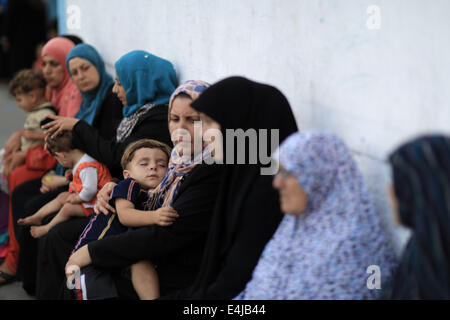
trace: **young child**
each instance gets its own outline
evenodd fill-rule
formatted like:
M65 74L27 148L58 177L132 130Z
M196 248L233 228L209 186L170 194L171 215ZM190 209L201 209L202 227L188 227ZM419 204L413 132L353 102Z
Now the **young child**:
M4 168L2 172L7 177L9 173L19 166L25 163L27 150L33 147L44 143L45 134L41 128L41 122L46 119L48 115L55 115L56 113L50 102L46 101L45 94L46 82L41 71L28 69L19 72L9 83L9 90L11 94L15 98L17 105L28 113L21 139L21 149L9 154L5 155L3 162Z
M54 138L49 137L47 140L47 148L51 155L55 157L62 166L68 168L72 168L73 176L73 180L69 186L69 192L64 192L58 195L58 197L48 203L32 216L18 220L18 225L33 225L31 228L31 235L36 238L43 236L52 228L56 225L73 217L84 216L90 216L93 212L93 208L95 205L97 192L108 182L112 179L108 168L80 150L73 147L72 142L72 132L64 130ZM39 226L44 218L59 210L57 214L47 225Z
M169 226L179 216L172 207L163 207L153 211L144 211L148 198L148 192L158 186L165 176L171 151L170 147L160 142L149 139L143 139L130 144L126 149L121 160L123 171L124 180L115 186L110 201L111 206L115 208L117 213L93 215L78 241L73 252L92 241L98 240L111 235L122 233L130 227L139 227L151 225ZM113 298L117 294L109 276L91 267L83 268L78 288L84 288L77 291L77 298L84 299ZM145 272L147 284L141 282L142 277L132 277L133 284L140 298L141 287L145 286L147 292L150 285L153 299L159 297L159 289L157 275L152 264L148 262L141 262L139 271Z

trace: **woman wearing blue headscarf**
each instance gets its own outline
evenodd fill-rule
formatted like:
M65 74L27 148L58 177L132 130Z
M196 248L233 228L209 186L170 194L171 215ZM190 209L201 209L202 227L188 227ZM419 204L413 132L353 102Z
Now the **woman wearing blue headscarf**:
M430 135L419 137L402 145L390 155L389 160L392 170L393 184L391 191L397 221L412 231L412 235L403 253L400 264L392 281L383 294L383 298L401 300L434 299L446 300L450 299L450 279L449 275L450 267L450 137L441 135Z
M66 60L67 69L72 79L82 94L83 101L79 111L74 118L62 117L52 117L54 121L48 124L52 131L61 130L73 130L74 135L85 127L89 128L90 132L105 139L114 139L118 125L122 119L122 103L112 91L114 82L111 76L106 72L103 60L95 48L86 44L81 44L74 47L68 54ZM17 225L17 221L31 215L48 202L53 199L60 193L67 190L67 180L61 187L50 190L43 190L40 179L24 183L15 189L12 196L12 205L14 226L20 246L20 253L18 265L18 273L22 280L24 288L30 293L34 292L35 282L37 245L37 241L31 237L28 230ZM48 175L44 178L56 180L57 176ZM83 150L83 141L79 147Z
M81 149L95 159L105 164L109 169L113 177L122 179L122 172L120 161L123 153L128 144L143 138L148 138L172 145L167 123L168 115L168 105L171 94L177 88L176 74L172 64L168 61L144 51L132 51L119 59L115 64L117 77L112 91L122 103L121 111L123 118L115 131L115 136L108 138L102 137L97 130L84 121L78 121L73 128L73 142L75 147ZM38 264L36 294L39 299L57 299L60 287L65 278L64 268L70 254L79 236L86 226L88 219L76 219L60 224L39 241L38 261L47 261L47 264ZM53 125L55 133L59 128L57 119ZM80 79L80 85L89 85ZM69 68L74 60L68 60Z

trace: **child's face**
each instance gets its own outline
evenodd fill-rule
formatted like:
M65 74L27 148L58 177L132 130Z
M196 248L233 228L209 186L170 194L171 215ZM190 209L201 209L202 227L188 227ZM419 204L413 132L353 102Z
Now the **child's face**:
M15 96L16 104L21 108L27 112L28 112L32 111L35 107L35 95L30 92L31 93L24 93L16 94Z
M141 148L135 152L133 158L128 165L126 170L124 170L124 177L127 178L131 177L137 181L144 190L154 189L160 183L166 174L168 162L168 157L162 150L155 148Z
M60 165L66 168L72 168L74 164L73 163L72 159L69 152L55 152L55 159L57 160Z

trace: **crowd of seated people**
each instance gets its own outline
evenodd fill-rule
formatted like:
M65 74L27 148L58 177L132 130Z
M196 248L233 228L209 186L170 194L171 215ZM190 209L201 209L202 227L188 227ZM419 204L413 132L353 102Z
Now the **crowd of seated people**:
M8 221L2 237L5 258L0 267L0 286L19 280L27 292L39 299L219 299L223 300L270 299L450 299L450 244L448 226L450 211L450 137L439 133L416 137L394 150L389 158L392 174L390 191L393 213L398 223L411 229L411 237L401 256L396 256L389 236L373 203L361 173L345 143L334 132L300 130L287 99L277 88L242 77L231 77L211 83L192 79L179 85L172 62L142 50L130 51L115 62L115 75L109 75L98 49L69 37L54 37L42 49L40 70L22 70L10 80L9 88L19 107L27 112L26 122L4 145L1 177L2 205L9 207L0 221ZM247 141L241 149L232 147L235 136L228 133L255 129L257 147L268 152L276 170L268 175L266 159L253 158L251 142ZM374 290L368 284L368 266L377 266L382 272L381 290ZM279 138L277 146L262 136L263 129L277 130Z

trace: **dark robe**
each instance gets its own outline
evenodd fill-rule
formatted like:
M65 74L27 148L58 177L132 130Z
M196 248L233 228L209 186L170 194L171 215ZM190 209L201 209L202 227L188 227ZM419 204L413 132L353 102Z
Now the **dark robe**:
M124 150L129 143L145 138L154 139L165 143L171 145L170 135L168 129L167 121L168 117L168 109L167 105L158 105L147 112L138 122L129 136L122 143L117 143L115 139L105 139L95 129L80 121L74 129L75 134L74 145L84 151L97 160L105 164L112 173L117 175L120 168L120 160ZM36 297L39 299L56 299L60 296L61 286L65 278L65 265L76 242L88 222L88 218L80 218L64 222L52 228L48 234L39 240L39 245L37 267Z
M277 193L272 186L272 176L260 174L263 164L259 158L256 164L226 164L220 192L214 212L200 271L194 285L162 298L167 299L232 299L244 289L246 284L251 278L252 272L266 244L271 238L283 216L281 211ZM221 129L227 146L226 129L241 129L245 131L249 129L279 129L280 143L291 134L297 131L296 122L288 102L281 92L275 88L238 77L234 77L220 81L209 88L192 104L193 108L206 114L221 125ZM264 142L259 135L257 140L264 145L269 156L275 149L270 147L270 140ZM247 140L246 157L248 160L250 144ZM237 163L237 153L235 148L233 163ZM226 158L230 150L224 149Z
M200 164L191 171L182 182L173 200L173 207L180 216L170 227L163 227L155 225L141 228L120 235L114 236L90 243L88 246L93 266L104 269L109 272L124 268L142 260L150 260L156 264L161 294L168 294L191 285L198 273L209 228L211 218L218 192L221 178L222 165L212 165ZM123 295L122 286L118 286L119 295Z
M68 185L44 194L40 193L41 179L36 179L24 183L15 188L12 194L11 203L14 222L14 229L17 240L20 246L17 274L22 281L24 289L30 294L34 294L35 290L36 277L37 245L38 240L30 236L30 227L24 227L17 225L17 220L23 218L30 216L36 212L44 205L55 198L60 193L68 190ZM117 127L123 117L122 112L122 103L112 91L112 86L96 114L91 131L95 131L105 139L114 139ZM85 121L78 121L80 123Z

